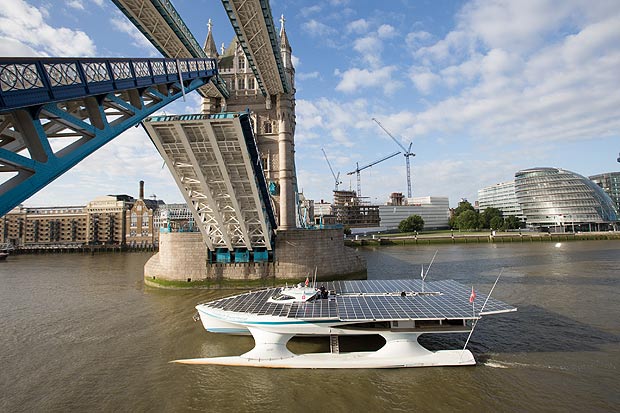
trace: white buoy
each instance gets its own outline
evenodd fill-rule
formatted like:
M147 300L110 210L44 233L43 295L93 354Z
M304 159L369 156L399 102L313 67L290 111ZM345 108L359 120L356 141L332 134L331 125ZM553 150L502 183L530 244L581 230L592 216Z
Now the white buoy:
M559 242L555 244L556 249L557 248L560 248L562 244Z

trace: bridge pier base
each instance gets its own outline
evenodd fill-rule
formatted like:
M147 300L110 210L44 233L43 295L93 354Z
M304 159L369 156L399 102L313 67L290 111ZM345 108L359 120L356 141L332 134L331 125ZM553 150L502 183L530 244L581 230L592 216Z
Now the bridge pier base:
M353 274L366 274L366 261L356 250L344 246L342 229L307 230L296 229L285 231L278 231L274 262L222 263L207 263L207 250L200 233L160 233L159 252L148 261L144 268L145 279L157 279L170 281L235 280L257 280L262 279L303 280L308 276L313 274L316 266L318 279L340 278Z

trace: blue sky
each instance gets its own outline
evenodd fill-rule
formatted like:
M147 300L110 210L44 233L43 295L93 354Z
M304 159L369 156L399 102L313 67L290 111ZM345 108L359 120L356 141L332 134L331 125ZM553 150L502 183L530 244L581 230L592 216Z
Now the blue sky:
M516 170L539 166L561 167L585 175L620 170L616 159L620 150L620 4L617 0L455 1L367 1L327 0L314 2L277 0L270 3L277 28L283 13L296 67L296 161L299 186L308 198L330 200L334 182L320 149L324 148L335 170L341 172L342 188L356 188L355 176L346 173L398 150L398 146L371 120L375 117L406 146L413 140L412 183L414 196L448 196L453 207L463 197L474 202L478 188L513 179ZM128 57L159 56L154 48L108 0L5 0L0 11L0 56L71 56ZM27 206L84 204L98 195L123 192L137 197L139 179L145 180L147 195L153 194L169 203L183 199L159 156L141 128L132 128L25 202ZM220 2L215 0L176 0L172 2L201 45L206 37L208 19L212 18L216 43L228 45L234 34ZM362 172L362 194L374 202L385 202L390 192L406 192L405 158L397 156ZM199 97L194 93L185 100L167 106L166 114L198 113Z

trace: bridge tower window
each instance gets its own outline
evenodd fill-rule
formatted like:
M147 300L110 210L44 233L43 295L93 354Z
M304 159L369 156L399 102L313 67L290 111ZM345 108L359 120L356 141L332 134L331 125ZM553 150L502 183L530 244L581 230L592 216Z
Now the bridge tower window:
M238 59L238 69L240 70L244 70L245 68L245 56L239 56Z

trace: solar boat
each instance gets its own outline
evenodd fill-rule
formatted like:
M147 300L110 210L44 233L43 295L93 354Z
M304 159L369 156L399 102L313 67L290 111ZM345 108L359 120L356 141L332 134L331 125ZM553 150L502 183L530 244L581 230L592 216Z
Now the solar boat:
M453 280L429 281L409 280L371 280L326 282L319 288L305 284L288 287L269 288L228 297L197 305L198 316L208 332L254 336L255 348L239 356L231 356L174 360L184 364L204 364L282 368L385 368L475 365L475 360L471 352L465 349L431 351L418 343L418 337L423 334L471 333L480 317L516 311L515 307L481 294L474 295L473 290ZM342 336L381 335L385 340L385 345L377 351L340 353L338 338ZM330 336L330 353L293 354L286 345L293 336Z

